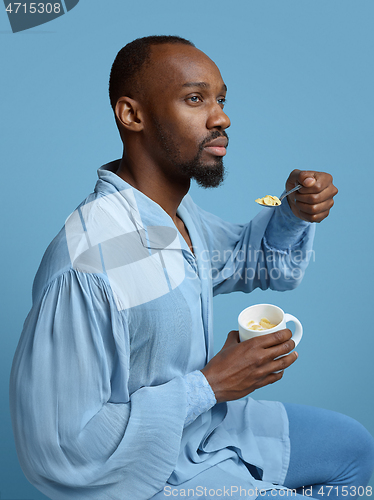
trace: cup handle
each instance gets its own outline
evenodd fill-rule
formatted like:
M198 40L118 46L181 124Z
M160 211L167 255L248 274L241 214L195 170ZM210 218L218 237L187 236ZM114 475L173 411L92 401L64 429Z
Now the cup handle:
M296 347L298 345L302 337L303 333L303 328L299 320L291 314L285 313L284 315L284 319L286 323L290 322L291 320L295 325L295 331L292 337L292 341L293 339Z

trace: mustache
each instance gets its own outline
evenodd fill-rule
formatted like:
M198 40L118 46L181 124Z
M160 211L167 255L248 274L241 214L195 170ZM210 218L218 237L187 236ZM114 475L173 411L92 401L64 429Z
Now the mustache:
M211 135L204 139L200 145L199 148L201 150L203 149L205 145L211 141L220 137L224 137L228 140L226 148L228 147L229 143L229 138L226 132L224 131L221 132L217 130L215 131L213 131Z

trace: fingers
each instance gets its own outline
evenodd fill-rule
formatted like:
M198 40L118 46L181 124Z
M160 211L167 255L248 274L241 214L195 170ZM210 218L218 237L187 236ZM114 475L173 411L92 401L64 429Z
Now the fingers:
M314 175L318 172L310 171L305 171L307 170L302 171L298 169L294 169L291 173L287 181L287 183L294 184L289 188L286 189L292 189L292 188L299 184L300 184L305 187L309 188L314 185L316 181L316 176Z
M257 382L254 387L254 390L276 382L282 378L284 374L284 370L290 366L297 360L298 356L297 352L292 352L286 356L272 361L266 365L264 365L262 369L258 371L258 377Z
M295 347L291 332L288 328L273 333L264 335L240 342L238 331L231 331L228 335L224 346L207 364L202 370L215 395L217 402L227 401L244 397L258 388L273 383L282 377L281 372L293 363L298 355L294 352L289 354Z
M292 201L288 200L290 204L292 211L301 219L310 222L320 222L328 216L330 211L334 204L334 202L332 198L326 200L321 202L316 202L316 197L312 195L308 196L296 195L292 205Z
M315 186L308 188L302 188L298 191L291 194L291 200L296 201L302 202L311 205L317 205L325 202L332 201L334 197L338 192L336 187L332 184L318 191L313 191Z
M268 363L258 370L258 375L259 381L262 385L264 378L265 380L268 376L282 372L282 373L295 362L299 356L296 351L287 354L287 355L277 359L273 359ZM263 387L263 385L260 386Z
M283 329L272 333L259 336L242 342L242 344L251 343L257 347L261 347L266 349L283 343L291 339L293 333L288 329Z
M274 383L280 380L283 376L284 372L280 371L281 372L274 372L267 375L267 376L260 380L258 382L254 388L254 390L256 390L260 388Z
M295 351L290 353L285 356L280 357L282 358L275 359L270 363L269 367L272 371L276 372L283 371L294 363L298 358L298 353Z
M257 342L256 348L261 348L257 351L256 362L258 367L265 367L263 368L270 371L274 371L272 367L268 368L267 369L267 365L272 362L276 359L286 355L290 353L295 347L295 343L291 337L292 333L288 330L284 330L275 333L281 333L277 338L286 337L288 339L278 344L273 344L266 348L264 348L264 345L259 345L259 342ZM250 352L246 355L251 356ZM283 336L287 331L287 335ZM271 336L276 334L270 334ZM283 368L281 367L280 369L285 369ZM259 339L260 337L256 338Z
M314 203L313 194L311 197L307 198L296 197L294 204L298 214L298 218L311 222L320 222L324 219L329 215L330 210L334 204L334 200L329 199L320 203Z
M255 349L257 351L256 362L259 366L267 363L279 357L287 354L295 348L295 343L292 339L292 332L288 329L284 329L272 333L259 336L240 342L239 338L238 331L232 331L230 332L224 345L222 351L234 345L240 344L239 348L242 352L241 356L252 357L252 353Z
M326 198L337 194L338 190L333 184L333 179L330 174L323 172L304 171L294 170L290 175L286 185L287 190L292 189L295 185L300 184L303 186L296 194L320 194L325 191Z
M298 184L302 184L303 187L296 192L287 197L288 202L294 214L301 219L311 222L320 222L328 216L331 209L334 204L333 198L338 192L337 188L333 185L333 179L331 175L325 172L307 171L294 170L290 175L285 188L288 190Z
M306 191L311 192L317 193L322 191L329 186L333 184L333 179L331 174L323 172L315 171L299 170L297 169L292 171L287 181L287 190L292 188L299 184L303 186L299 191L300 192Z

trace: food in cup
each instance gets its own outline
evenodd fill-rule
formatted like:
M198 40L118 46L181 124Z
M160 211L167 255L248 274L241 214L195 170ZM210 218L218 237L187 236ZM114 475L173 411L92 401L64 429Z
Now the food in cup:
M249 321L246 325L248 329L252 330L256 330L260 331L269 329L273 328L278 325L276 324L271 323L267 318L261 318L261 320L257 323L253 320Z

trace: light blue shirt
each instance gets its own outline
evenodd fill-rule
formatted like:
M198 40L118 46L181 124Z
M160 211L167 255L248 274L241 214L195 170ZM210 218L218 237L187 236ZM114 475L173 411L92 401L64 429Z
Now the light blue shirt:
M254 401L250 398L216 405L213 391L200 371L213 355L212 305L213 295L238 290L249 292L255 288L282 290L294 289L302 279L312 247L314 226L295 218L286 202L276 209L263 209L254 220L244 226L228 223L198 208L187 194L177 212L189 232L194 250L193 254L169 217L161 207L114 174L118 161L98 169L99 179L94 191L67 220L63 228L47 249L34 282L33 301L14 359L10 387L11 413L19 461L27 478L48 497L58 500L144 500L163 495L162 489L216 485L223 481L269 488L284 481L289 461L288 420L282 403ZM245 463L256 467L262 475L261 483L252 477Z

